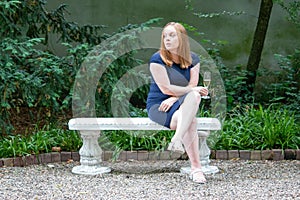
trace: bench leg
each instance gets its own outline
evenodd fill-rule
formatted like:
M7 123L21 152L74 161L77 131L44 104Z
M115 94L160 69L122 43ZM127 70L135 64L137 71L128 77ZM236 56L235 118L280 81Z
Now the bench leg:
M99 145L98 143L98 139L100 135L100 131L80 131L81 137L83 141L83 145L80 150L79 152L80 158L80 164L79 166L75 166L72 170L72 172L76 174L89 175L95 175L99 174L108 173L112 170L111 169L107 167L103 167L99 164L102 162L102 150Z
M213 174L219 172L219 169L215 166L211 166L209 165L210 161L209 157L211 152L207 144L206 140L210 133L210 131L198 131L199 141L199 154L200 160L202 167L203 173L208 174ZM191 168L189 167L182 167L181 169L181 173L189 174L191 170Z

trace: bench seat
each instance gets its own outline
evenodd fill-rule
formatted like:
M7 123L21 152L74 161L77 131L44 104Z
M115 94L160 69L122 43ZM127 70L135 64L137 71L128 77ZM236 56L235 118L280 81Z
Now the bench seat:
M158 124L152 121L148 118L74 118L69 121L69 129L72 130L171 130ZM197 130L220 130L221 126L220 121L216 118L197 118Z

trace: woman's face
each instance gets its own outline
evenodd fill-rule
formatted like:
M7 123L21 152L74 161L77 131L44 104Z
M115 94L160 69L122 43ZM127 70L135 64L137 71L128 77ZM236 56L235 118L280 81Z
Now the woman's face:
M173 53L176 53L179 46L179 41L178 36L176 30L173 26L167 26L163 31L163 41L166 49Z

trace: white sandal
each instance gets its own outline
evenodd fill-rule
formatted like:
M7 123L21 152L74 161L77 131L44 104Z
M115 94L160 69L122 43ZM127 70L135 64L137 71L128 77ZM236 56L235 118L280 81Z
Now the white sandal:
M204 175L204 174L201 169L197 168L197 169L191 171L190 175L190 179L194 182L197 183L202 184L206 183L206 179Z

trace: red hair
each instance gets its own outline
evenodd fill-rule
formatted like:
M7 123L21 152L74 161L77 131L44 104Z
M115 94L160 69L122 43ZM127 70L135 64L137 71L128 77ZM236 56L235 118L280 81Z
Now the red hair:
M172 66L173 63L172 59L171 52L167 50L164 44L164 32L165 28L169 26L173 26L175 29L178 37L179 43L178 51L177 53L179 57L179 61L181 66L181 68L187 68L192 64L192 60L190 51L190 47L189 40L188 38L186 29L179 23L174 22L170 22L164 26L161 37L161 41L160 54L163 60L166 64L168 66Z

